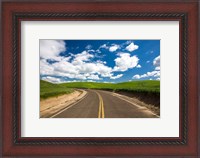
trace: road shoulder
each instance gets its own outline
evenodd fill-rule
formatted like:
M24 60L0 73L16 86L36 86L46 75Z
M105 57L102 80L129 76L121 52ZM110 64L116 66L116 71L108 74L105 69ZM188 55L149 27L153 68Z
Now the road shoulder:
M160 109L152 105L146 104L145 103L141 101L136 98L131 98L127 96L116 93L113 92L112 95L119 98L132 104L135 106L136 106L140 109L144 109L142 110L146 109L147 110L157 117L160 117Z
M56 97L54 97L40 101L40 118L48 118L55 114L56 113L67 107L83 98L87 93L85 90L76 90L72 93L63 95Z

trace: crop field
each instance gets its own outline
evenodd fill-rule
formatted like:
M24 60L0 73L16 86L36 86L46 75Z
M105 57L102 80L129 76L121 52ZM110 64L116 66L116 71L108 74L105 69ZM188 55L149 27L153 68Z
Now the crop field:
M67 88L64 86L60 84L54 84L46 81L40 80L40 98L41 100L44 99L51 97L60 96L58 95L67 94L73 92L73 89L69 88Z
M148 80L144 81L134 81L130 82L114 83L105 83L87 82L75 82L59 84L62 85L63 87L70 88L77 88L94 89L112 90L114 91L121 90L139 92L153 92L160 93L160 81L153 81Z
M67 94L73 92L73 88L92 89L97 89L114 91L118 91L141 92L156 93L160 93L160 81L134 81L130 82L114 83L106 83L86 82L75 82L58 84L54 84L46 81L40 80L40 99L45 99L51 97L58 96L63 94Z

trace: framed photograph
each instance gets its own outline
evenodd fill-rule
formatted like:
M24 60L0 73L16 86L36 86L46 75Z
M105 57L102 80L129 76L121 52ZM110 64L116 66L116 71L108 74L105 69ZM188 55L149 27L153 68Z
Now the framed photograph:
M165 156L182 157L186 156L193 157L199 157L199 131L198 100L198 15L199 1L188 1L182 2L177 0L170 2L157 2L153 3L133 1L82 2L73 2L69 1L63 2L2 2L2 9L2 148L2 156L123 156L140 157L147 156L160 157Z

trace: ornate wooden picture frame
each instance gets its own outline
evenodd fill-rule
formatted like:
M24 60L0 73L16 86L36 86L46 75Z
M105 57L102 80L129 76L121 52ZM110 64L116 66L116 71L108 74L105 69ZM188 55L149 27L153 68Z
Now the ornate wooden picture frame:
M3 156L137 156L175 156L180 157L184 156L199 157L199 127L198 104L198 25L198 2L159 2L155 3L141 2L111 2L106 2L29 2L3 2L2 5L2 51L2 119L2 138ZM21 47L24 43L21 43L21 21L69 21L82 21L86 20L99 21L103 20L108 21L118 20L123 21L179 21L180 38L179 45L180 50L179 53L180 69L179 80L180 87L179 110L180 114L179 119L179 137L158 137L154 138L148 137L142 137L138 138L134 137L89 137L44 137L21 137L21 83L21 55Z

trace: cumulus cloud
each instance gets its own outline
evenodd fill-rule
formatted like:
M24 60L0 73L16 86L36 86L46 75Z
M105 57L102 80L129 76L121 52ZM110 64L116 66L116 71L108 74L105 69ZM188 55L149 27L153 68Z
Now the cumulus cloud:
M150 71L152 72L148 72L142 75L137 74L133 76L133 79L138 79L150 77L160 77L160 71Z
M153 65L159 67L160 65L160 55L153 60Z
M109 49L109 47L105 44L102 45L98 48Z
M75 65L71 64L70 62L64 61L62 59L62 61L54 63L53 65L52 63L52 66L54 70L54 72L66 73L70 74L74 74L74 75L78 74L77 70L75 69L77 69Z
M54 69L45 59L41 59L40 62L40 74L43 75L52 75L54 70Z
M120 46L118 45L112 45L109 49L110 52L113 52L120 48Z
M110 79L117 79L122 77L123 75L124 74L119 74L115 76L111 76Z
M160 67L156 67L155 70L160 70Z
M53 83L61 83L61 79L59 78L48 76L44 77L42 77L42 80L47 81Z
M112 71L112 68L100 63L94 64L95 66L96 72L103 77L109 77Z
M137 68L141 68L141 65L138 64L136 67Z
M139 47L137 44L136 46L133 42L129 44L125 49L130 52L131 52L138 49Z
M137 56L135 56L135 55L131 57L129 53L121 53L120 52L119 57L118 57L113 61L115 61L115 65L116 65L113 70L114 71L126 71L130 68L133 68L137 66L139 60Z
M64 81L64 83L77 82L77 80L72 80L70 81Z
M160 56L158 56L153 60L153 64L155 67L156 65L155 70L159 71L160 69Z
M141 78L140 75L136 74L138 75L134 75L133 78L134 79L140 79Z
M59 56L59 54L66 51L66 49L65 42L61 40L40 40L40 57L44 59L52 59L57 61L58 59L58 61L61 60L62 57Z
M138 79L152 77L150 78L151 80L153 76L154 79L159 80L160 80L160 56L157 56L153 61L153 65L155 66L155 70L151 71L141 75L137 74L132 77L134 79ZM147 61L148 63L150 62L148 61Z
M95 62L103 64L107 64L107 62L105 61L98 60Z
M80 64L85 61L89 61L89 59L94 57L95 56L91 54L86 51L82 51L84 52L74 55L74 57L75 57L73 61L74 64Z
M87 49L91 49L92 47L92 45L88 45L84 48Z
M147 76L149 77L153 76L156 77L160 76L160 72L158 71L153 71L151 72L147 72Z
M97 81L91 80L85 80L88 82L95 82Z
M144 78L148 77L148 75L146 74L144 74L139 77Z
M88 52L85 51L81 53L74 55L74 59L70 62L69 60L65 60L65 58L64 58L60 61L53 63L50 64L46 61L48 60L42 59L40 61L40 74L43 75L63 76L72 79L79 79L83 80L88 79L98 80L102 79L98 76L104 77L108 77L112 76L111 71L112 73L112 68L105 65L106 62L90 62L90 58L94 57L93 56L93 55L88 53Z
M139 60L137 56L132 56L128 53L121 52L115 55L118 56L114 59L115 65L112 67L106 65L106 61L100 60L100 57L97 57L94 51L95 50L91 50L92 46L90 45L86 46L86 50L76 54L72 53L68 53L68 57L64 56L60 56L61 53L66 51L66 46L64 41L60 40L40 40L40 76L49 76L41 79L47 80L51 82L57 83L61 82L60 78L61 76L65 78L81 80L101 80L104 78L108 78L114 80L120 78L124 75L122 74L114 75L114 72L123 72L135 67L139 68L142 66L138 64ZM112 46L105 44L101 46L100 45L99 49L106 49L109 51L113 52L121 48L121 46L115 44L111 45ZM131 45L131 42L128 43Z
M95 80L99 80L102 79L98 77L100 76L92 74L88 76L87 79Z

